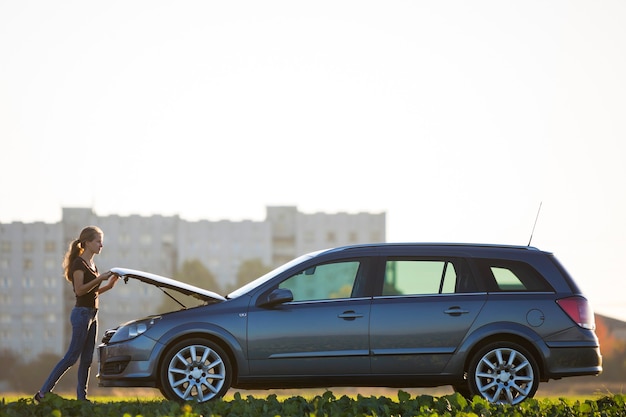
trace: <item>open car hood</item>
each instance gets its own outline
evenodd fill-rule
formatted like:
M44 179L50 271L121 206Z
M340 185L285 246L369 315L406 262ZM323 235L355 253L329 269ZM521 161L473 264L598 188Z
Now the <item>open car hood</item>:
M142 271L124 268L116 267L111 269L112 272L118 275L126 281L130 278L136 279L145 283L150 284L162 289L170 289L206 302L226 301L226 298L216 293L188 284L169 278Z

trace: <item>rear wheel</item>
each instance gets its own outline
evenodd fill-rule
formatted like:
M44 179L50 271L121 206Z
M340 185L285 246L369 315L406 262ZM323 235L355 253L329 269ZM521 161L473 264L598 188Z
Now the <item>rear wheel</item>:
M192 401L203 402L223 396L229 388L232 380L232 367L228 356L220 346L209 340L199 338L187 340L178 343L168 350L164 357L160 367L160 388L162 393L167 399L175 401Z
M471 395L480 395L492 403L517 404L528 398L532 398L536 392L539 382L539 369L533 356L524 348L516 343L508 342L497 342L488 345L478 351L472 358L468 372L468 386Z

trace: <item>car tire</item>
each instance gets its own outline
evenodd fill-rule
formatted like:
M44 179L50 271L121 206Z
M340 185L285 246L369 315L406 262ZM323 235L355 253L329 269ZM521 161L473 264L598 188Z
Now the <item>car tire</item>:
M471 360L468 372L468 385L471 396L478 395L486 399L491 403L516 404L534 396L538 387L540 377L537 363L532 354L526 349L520 345L512 342L498 342L489 344L478 350Z
M167 399L180 402L187 401L204 402L222 397L230 387L232 379L232 366L229 358L225 351L217 344L209 340L200 338L196 338L182 341L172 346L163 357L160 368L160 390Z

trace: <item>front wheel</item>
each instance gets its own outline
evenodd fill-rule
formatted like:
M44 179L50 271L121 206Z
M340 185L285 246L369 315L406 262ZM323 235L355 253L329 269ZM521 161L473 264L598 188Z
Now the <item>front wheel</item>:
M200 403L223 396L229 388L232 380L232 368L229 358L223 349L214 342L204 339L190 339L178 343L168 350L163 359L160 369L160 388L162 393L167 399L175 401L195 401Z
M472 358L468 372L468 384L471 395L480 395L492 403L511 404L517 404L528 398L532 398L537 390L539 382L539 370L536 362L532 355L524 348L516 343L508 342L497 342L488 345L478 351Z

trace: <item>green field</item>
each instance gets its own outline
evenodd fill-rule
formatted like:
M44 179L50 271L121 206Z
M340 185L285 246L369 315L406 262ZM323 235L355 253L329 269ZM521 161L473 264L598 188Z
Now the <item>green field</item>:
M413 395L404 391L397 391L395 395L340 395L327 390L320 395L306 396L280 396L273 394L244 396L238 392L219 400L201 404L190 403L184 404L163 400L157 397L93 397L93 404L49 394L41 404L34 404L30 396L3 396L0 406L0 417L33 416L59 417L68 416L111 417L184 417L235 416L273 417L302 416L306 417L379 416L501 416L626 416L626 396L621 394L600 396L596 398L536 398L514 406L502 405L492 405L477 397L470 401L457 394L439 396L427 395Z

